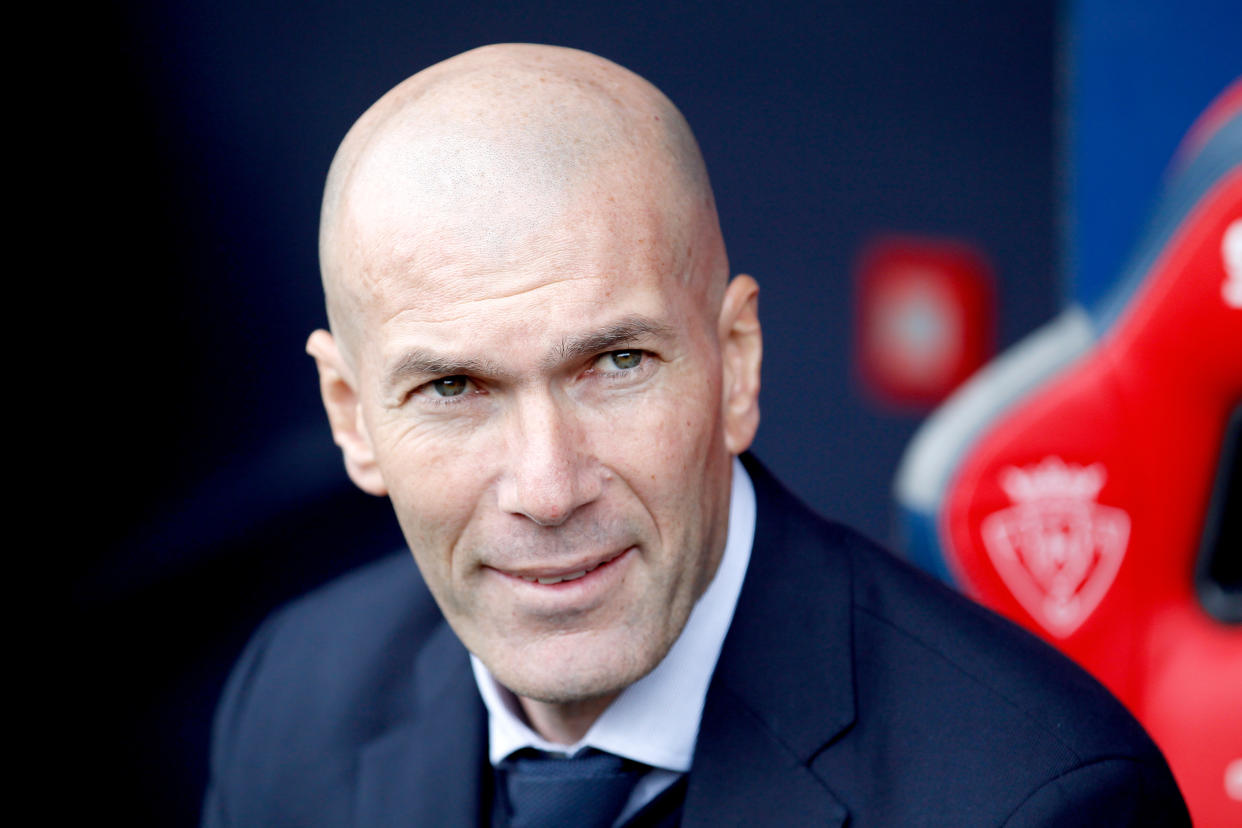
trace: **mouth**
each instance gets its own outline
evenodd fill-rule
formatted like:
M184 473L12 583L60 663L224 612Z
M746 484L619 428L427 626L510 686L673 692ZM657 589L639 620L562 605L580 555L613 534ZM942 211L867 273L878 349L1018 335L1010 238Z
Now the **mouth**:
M629 547L614 554L590 563L571 568L549 569L500 570L504 575L530 583L548 586L581 579L592 573L610 565L631 551L635 547Z

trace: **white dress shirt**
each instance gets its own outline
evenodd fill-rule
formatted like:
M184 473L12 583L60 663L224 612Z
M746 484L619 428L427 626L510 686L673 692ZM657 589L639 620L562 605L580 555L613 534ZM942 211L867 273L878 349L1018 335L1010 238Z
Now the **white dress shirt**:
M682 632L663 660L647 675L625 688L578 742L569 746L548 742L530 728L522 716L516 697L496 681L484 665L472 653L471 660L477 686L489 713L489 759L494 766L519 749L532 748L571 756L589 747L637 761L654 768L641 778L615 824L624 822L690 769L706 693L734 612L751 553L755 526L755 498L753 486L740 461L734 458L726 547L713 580L695 605Z

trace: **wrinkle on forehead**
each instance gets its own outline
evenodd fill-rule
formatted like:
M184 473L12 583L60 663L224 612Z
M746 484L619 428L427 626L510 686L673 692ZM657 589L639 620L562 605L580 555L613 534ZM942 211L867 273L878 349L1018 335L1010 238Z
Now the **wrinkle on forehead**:
M333 331L355 319L379 286L395 272L425 279L429 260L442 261L445 246L457 246L464 257L501 269L514 250L531 247L542 228L614 213L611 229L638 232L651 226L652 212L667 226L648 242L675 247L659 253L675 260L693 248L720 246L714 203L698 148L682 116L659 91L631 72L588 53L551 47L508 45L474 50L423 71L392 90L359 119L336 154L325 190L320 239L321 267Z

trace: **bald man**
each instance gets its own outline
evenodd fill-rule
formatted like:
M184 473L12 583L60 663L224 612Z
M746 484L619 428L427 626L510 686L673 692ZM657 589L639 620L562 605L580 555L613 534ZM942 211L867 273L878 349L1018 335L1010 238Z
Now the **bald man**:
M217 716L207 826L897 825L1182 824L1188 819L1165 763L1139 728L1095 682L1033 639L909 570L853 533L810 514L745 453L757 429L761 341L755 280L730 274L709 182L693 136L677 109L648 82L604 59L573 50L520 44L476 49L420 72L385 95L350 129L328 173L319 247L330 328L309 338L331 427L351 479L364 491L390 498L410 550L329 586L278 613L258 632L232 676Z

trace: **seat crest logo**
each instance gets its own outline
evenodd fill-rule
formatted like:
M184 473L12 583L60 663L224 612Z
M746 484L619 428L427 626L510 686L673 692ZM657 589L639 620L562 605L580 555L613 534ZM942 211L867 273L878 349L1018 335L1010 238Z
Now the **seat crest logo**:
M1222 237L1221 248L1226 277L1221 286L1222 297L1227 306L1234 308L1242 308L1242 219L1237 219L1230 224Z
M1106 468L1099 462L1085 466L1069 463L1054 455L1026 467L1006 466L999 473L999 483L1014 505L988 515L981 523L982 540L995 569L1020 605L1055 638L1066 638L1079 628L1097 607L1115 580L1126 550L1130 531L1130 516L1123 510L1096 502L1106 479Z

